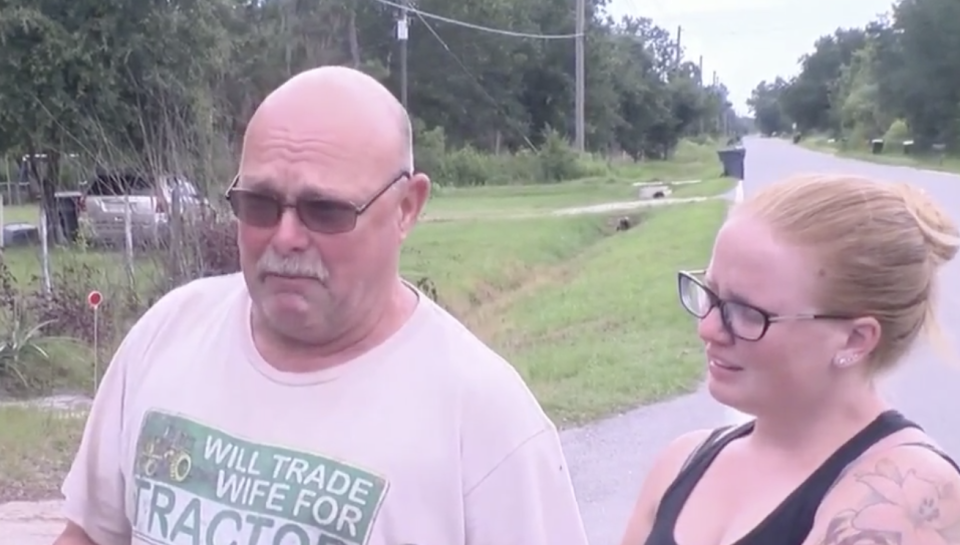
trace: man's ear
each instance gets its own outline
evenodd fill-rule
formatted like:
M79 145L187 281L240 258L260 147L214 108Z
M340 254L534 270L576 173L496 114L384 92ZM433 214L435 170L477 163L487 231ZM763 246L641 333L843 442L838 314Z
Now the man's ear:
M858 363L867 360L874 351L879 343L881 337L882 329L878 321L872 317L863 317L852 320L846 342L841 350L837 355L838 360L854 363Z
M420 173L415 173L403 183L403 195L400 202L400 207L399 228L401 236L401 240L405 239L417 223L424 207L430 197L431 185L430 179L426 174Z

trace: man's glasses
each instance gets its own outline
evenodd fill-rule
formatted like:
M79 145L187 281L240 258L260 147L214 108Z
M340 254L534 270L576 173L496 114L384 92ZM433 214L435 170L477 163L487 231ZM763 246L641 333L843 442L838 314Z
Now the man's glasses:
M788 315L777 315L744 303L722 299L696 276L702 276L701 271L694 272L680 271L678 275L678 290L680 303L687 312L699 319L703 319L715 308L719 309L721 320L724 328L730 335L743 340L752 342L761 340L767 332L771 324L781 322L807 320L848 320L854 318L849 316L816 313Z
M272 228L279 224L285 210L289 208L294 209L301 223L310 231L325 234L339 234L351 231L356 227L358 217L368 210L371 205L397 183L411 176L409 172L403 171L362 204L341 200L316 197L301 197L292 202L287 202L276 196L251 189L237 187L239 176L235 178L225 195L235 216L243 223L260 228Z

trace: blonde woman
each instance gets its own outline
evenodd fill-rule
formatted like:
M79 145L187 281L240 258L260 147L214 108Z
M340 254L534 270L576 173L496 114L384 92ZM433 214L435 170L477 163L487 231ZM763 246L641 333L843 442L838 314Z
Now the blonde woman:
M919 189L844 176L807 176L784 181L761 191L737 207L718 234L707 271L679 273L681 305L698 319L698 333L705 345L711 394L720 402L756 417L740 426L695 432L678 438L662 452L644 484L622 545L933 545L960 543L960 469L918 426L887 405L874 387L875 377L897 365L923 330L934 331L934 290L937 270L958 253L958 227Z

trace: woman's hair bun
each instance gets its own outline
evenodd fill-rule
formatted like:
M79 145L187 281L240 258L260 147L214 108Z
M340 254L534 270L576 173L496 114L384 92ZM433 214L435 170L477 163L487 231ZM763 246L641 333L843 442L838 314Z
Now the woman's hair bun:
M960 248L960 232L956 223L948 215L945 210L928 195L926 191L909 184L897 184L892 186L902 199L908 211L912 214L925 238L926 243L931 256L938 265L945 264L956 257Z

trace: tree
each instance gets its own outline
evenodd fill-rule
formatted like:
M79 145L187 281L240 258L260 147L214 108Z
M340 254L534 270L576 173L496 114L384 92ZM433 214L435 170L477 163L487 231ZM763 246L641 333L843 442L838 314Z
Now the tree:
M95 167L179 171L206 185L222 185L231 166L246 120L268 92L298 71L325 64L350 64L375 76L399 94L399 65L394 27L399 11L387 1L211 0L126 1L119 0L0 0L0 144L7 155L44 154L32 171L49 211L54 191L77 180L63 172L61 156L78 155L84 173ZM444 146L503 153L541 146L551 129L571 140L575 87L572 39L545 39L544 35L571 35L575 26L568 0L417 0L411 3L409 49L409 106L424 131L442 128ZM682 136L722 133L732 111L722 86L704 86L696 65L684 61L672 34L645 18L612 19L601 14L606 0L587 1L587 144L591 152L626 152L635 157L667 157ZM496 29L525 34L522 38Z
M860 141L890 134L903 134L901 130L891 131L891 127L906 125L908 134L922 149L941 142L956 150L960 143L960 58L955 53L960 51L960 4L952 0L898 0L890 13L868 23L861 29L839 30L815 41L814 52L801 58L801 71L773 99L790 122L805 132L818 131ZM767 100L752 104L759 124L761 113L772 117L774 109ZM753 93L755 97L771 97L766 84L762 82Z

